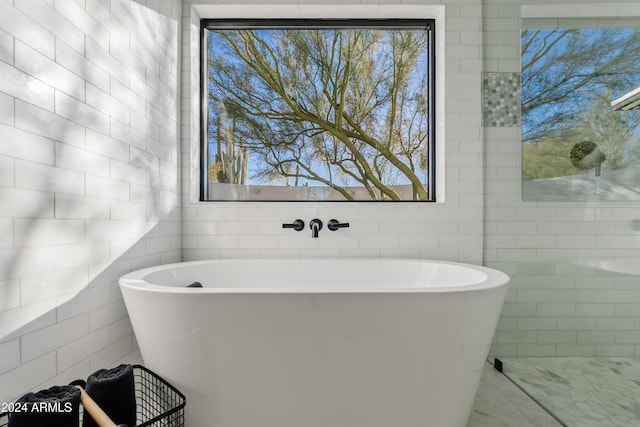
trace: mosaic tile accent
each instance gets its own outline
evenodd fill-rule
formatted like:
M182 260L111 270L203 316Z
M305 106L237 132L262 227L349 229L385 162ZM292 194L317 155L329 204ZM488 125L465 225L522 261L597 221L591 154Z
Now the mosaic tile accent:
M483 109L483 126L488 127L511 127L520 125L521 113L520 80L520 73L510 72L485 72L483 75L482 95Z
M629 358L602 358L568 357L551 358L543 357L516 357L514 358L501 358L505 374L530 396L568 427L640 427L640 361Z

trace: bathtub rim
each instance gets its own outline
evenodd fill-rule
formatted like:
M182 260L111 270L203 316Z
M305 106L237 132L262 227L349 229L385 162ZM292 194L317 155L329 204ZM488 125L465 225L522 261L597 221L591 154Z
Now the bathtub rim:
M492 268L479 265L459 262L430 259L398 258L224 258L216 259L176 262L148 267L130 272L120 277L119 282L120 286L147 292L200 295L205 294L221 294L225 295L256 294L308 294L313 295L328 294L403 294L412 293L417 294L467 292L489 290L509 285L510 278L506 273ZM151 283L144 279L147 275L161 270L221 262L248 262L250 261L267 262L271 261L290 262L336 261L341 263L360 262L428 263L443 264L473 270L486 276L484 280L463 285L428 287L402 287L368 288L357 289L351 288L339 288L323 289L315 287L306 288L248 287L239 288L221 287L189 288L185 286L170 286Z

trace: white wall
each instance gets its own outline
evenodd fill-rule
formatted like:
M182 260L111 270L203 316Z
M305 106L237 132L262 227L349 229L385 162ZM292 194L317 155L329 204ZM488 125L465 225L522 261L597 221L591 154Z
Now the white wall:
M232 4L216 1L185 1L183 27L183 157L183 255L185 260L233 257L398 257L429 258L482 263L482 202L481 69L482 65L481 0L436 1L409 2L337 1L317 3L313 1L236 2ZM400 203L312 203L197 202L198 178L192 165L198 158L198 93L197 68L198 18L233 17L251 17L400 18L435 17L439 47L438 94L438 157L440 190L437 204L404 202ZM334 232L323 229L318 239L312 239L308 228L299 233L282 229L281 224L300 218L308 222L317 217L326 222L332 218L350 222L351 227Z
M181 6L179 0L64 0L2 0L0 8L0 402L7 402L27 391L86 377L94 370L110 366L137 347L116 280L122 273L145 266L181 259L181 233L179 189L178 110Z
M485 149L485 264L499 268L511 275L512 281L491 354L508 356L640 356L640 294L638 277L604 271L602 262L630 260L638 265L640 256L640 202L566 202L522 202L521 197L521 148L519 127L488 127L484 129ZM489 72L520 72L519 45L520 17L556 18L640 16L640 5L636 2L568 1L560 5L550 0L527 1L484 0L484 71Z

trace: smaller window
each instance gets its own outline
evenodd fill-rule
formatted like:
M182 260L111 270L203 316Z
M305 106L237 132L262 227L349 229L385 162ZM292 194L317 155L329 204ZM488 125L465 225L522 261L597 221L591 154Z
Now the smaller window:
M202 25L202 200L407 201L434 201L434 69L434 20L203 20Z
M593 21L568 20L560 19L557 27L548 28L548 20L527 19L523 23L524 28L521 34L522 100L522 177L523 199L534 201L639 200L637 183L640 179L640 111L619 107L617 100L629 98L640 85L640 64L637 53L640 49L640 30L637 19L598 20L599 27L592 27Z

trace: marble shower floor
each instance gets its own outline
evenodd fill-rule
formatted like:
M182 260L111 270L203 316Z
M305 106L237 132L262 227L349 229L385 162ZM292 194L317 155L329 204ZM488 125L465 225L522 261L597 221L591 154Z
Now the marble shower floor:
M502 374L495 370L490 364L486 363L482 378L467 427L562 427L562 425L558 422L526 394Z
M640 360L628 358L544 357L521 358L502 358L504 373L516 384L567 427L640 427Z

